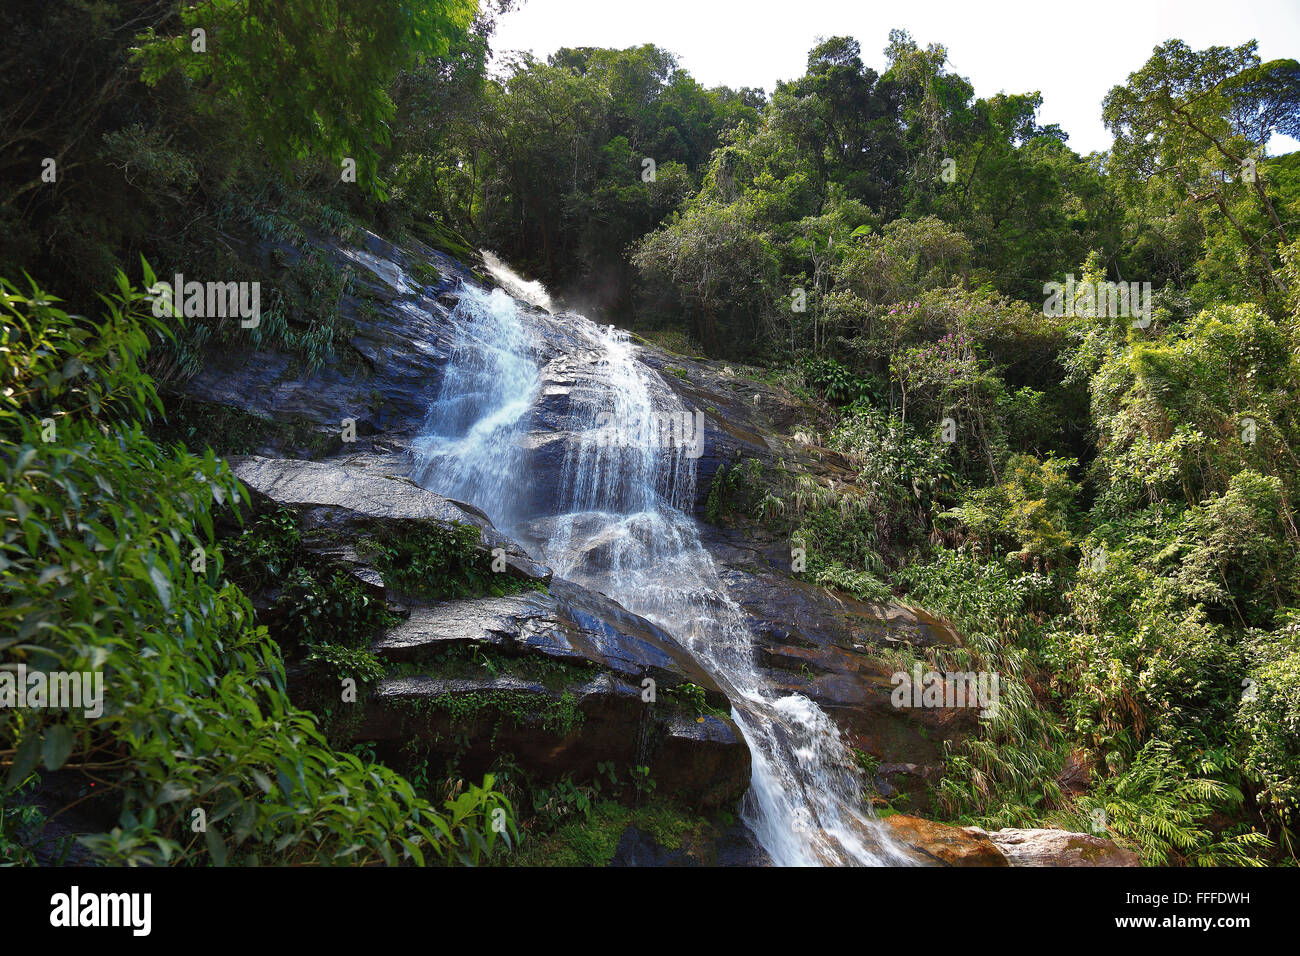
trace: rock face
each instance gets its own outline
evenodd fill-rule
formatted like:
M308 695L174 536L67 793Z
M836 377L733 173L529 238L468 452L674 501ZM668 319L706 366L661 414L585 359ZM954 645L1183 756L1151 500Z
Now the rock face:
M1052 829L1018 829L1006 828L989 834L990 839L1008 859L1012 866L1065 867L1135 867L1140 865L1138 856L1131 851L1118 847L1113 841L1088 834Z
M801 440L794 427L809 429L808 423L828 424L825 410L798 399L785 390L746 378L742 372L724 363L669 354L649 345L637 349L637 359L660 372L665 382L682 397L687 406L704 412L705 442L697 466L696 510L702 514L712 480L720 466L754 458L767 469L783 461L787 466L839 478L850 478L849 464L841 453Z
M373 526L377 522L400 523L428 521L439 524L465 524L480 528L482 550L489 552L502 548L509 573L524 580L544 580L550 577L550 570L532 560L520 546L495 530L486 515L470 504L454 501L424 489L406 477L407 464L398 456L357 455L344 460L310 461L264 458L256 456L232 456L227 459L237 477L260 499L296 509L307 528L333 528L341 541L359 536L363 525ZM356 566L362 563L345 545L336 552L337 559Z
M235 408L278 422L304 421L338 452L349 450L341 441L341 420L355 419L361 448L374 436L382 436L380 446L401 449L422 424L440 380L438 373L452 346L449 307L441 297L464 283L480 286L481 280L454 259L414 241L403 250L372 234L364 234L362 249L349 249L322 243L323 251L341 265L355 270L355 291L342 297L340 308L355 330L348 343L355 352L346 362L331 358L319 370L304 372L293 356L271 350L211 354L203 370L185 385L189 398ZM261 453L295 458L308 451L269 434ZM284 245L276 250L292 261L299 253Z
M382 458L359 456L354 459L313 462L255 457L231 457L231 469L250 489L256 507L286 506L310 534L303 542L319 556L345 567L406 616L374 641L371 649L391 671L367 693L352 738L439 752L454 742L465 770L484 771L498 754L507 754L542 779L593 777L600 762L648 766L657 785L702 808L732 804L745 792L750 776L749 748L728 716L728 698L670 635L607 598L567 581L551 579L550 570L532 561L517 544L496 531L481 512L418 487ZM384 537L421 523L478 527L481 550L505 552L507 576L548 588L458 601L421 602L391 591L380 572L350 545L364 534ZM492 667L506 672L457 675L444 674L449 650L464 659L483 647L499 652ZM698 686L708 713L674 702L675 688ZM644 702L642 681L654 680L658 704Z
M919 707L898 708L893 705L894 674L927 649L959 645L959 639L950 627L920 610L893 604L872 604L811 584L790 573L789 543L710 528L704 542L721 567L730 594L750 617L751 629L759 645L760 661L774 685L811 698L835 719L851 745L882 760L873 787L886 798L907 793L909 809L925 811L929 806L929 787L941 774L943 741L959 739L975 731L978 718L975 708Z
M304 424L341 457L324 462L285 461L312 455L279 433L268 433L263 455L238 461L237 473L256 492L295 506L309 523L411 519L471 523L482 529L484 548L505 547L512 574L527 579L548 573L517 544L504 538L479 509L426 492L414 495L409 450L438 391L455 332L452 312L461 283L482 287L482 279L451 258L413 241L403 249L369 233L358 250L323 243L324 252L359 276L342 303L356 330L349 343L362 361L331 359L320 370L303 373L290 357L269 351L217 357L187 386L190 398L235 407L268 419ZM837 721L851 744L881 761L874 788L887 797L907 794L909 808L925 810L929 786L941 771L942 744L973 732L976 718L972 709L893 708L891 676L908 657L958 640L949 628L918 611L895 605L869 605L799 580L789 572L789 543L705 528L704 542L719 563L729 592L747 613L760 647L760 663L778 686L810 696ZM810 443L795 428L821 427L825 412L724 364L672 354L642 343L633 350L689 407L704 412L704 443L696 468L696 507L702 513L712 478L721 465L752 458L771 468L780 461L828 477L848 477L848 463L837 453ZM525 443L531 513L545 515L558 499L563 464L573 445L565 423L572 391L600 359L573 316L547 314L522 306L539 370L539 395ZM361 578L375 579L344 545L335 554ZM343 418L356 419L358 441L346 446L338 438ZM449 621L462 611L447 610Z

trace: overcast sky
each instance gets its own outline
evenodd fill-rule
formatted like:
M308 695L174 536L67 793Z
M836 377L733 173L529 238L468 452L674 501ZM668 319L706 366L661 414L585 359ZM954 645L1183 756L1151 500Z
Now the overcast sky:
M1069 145L1080 153L1107 148L1111 140L1100 119L1101 102L1107 91L1141 66L1156 45L1174 36L1197 48L1258 40L1261 59L1300 58L1300 0L1094 0L1066 3L1055 0L890 0L614 0L526 0L521 8L500 18L495 46L498 51L529 50L541 59L563 46L627 47L652 42L677 54L681 65L704 85L755 86L771 91L776 81L803 75L807 52L820 36L849 35L860 41L866 64L880 71L885 65L883 52L890 28L905 28L921 46L938 41L948 48L951 69L972 81L977 96L1040 91L1044 99L1039 122L1059 124L1069 135ZM1275 137L1271 153L1298 148L1294 140Z

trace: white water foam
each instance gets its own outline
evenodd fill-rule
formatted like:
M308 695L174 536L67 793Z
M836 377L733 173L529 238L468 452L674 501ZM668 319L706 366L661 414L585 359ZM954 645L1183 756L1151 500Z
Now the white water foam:
M486 269L503 289L513 297L549 312L554 312L552 298L541 281L523 279L491 251L485 249L480 251Z

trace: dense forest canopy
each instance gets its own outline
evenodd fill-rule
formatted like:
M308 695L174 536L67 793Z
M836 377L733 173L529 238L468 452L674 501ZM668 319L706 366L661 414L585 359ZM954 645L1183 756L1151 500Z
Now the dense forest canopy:
M984 94L950 68L946 49L908 36L826 38L809 51L804 75L766 90L703 87L663 48L562 48L544 61L518 54L489 71L494 22L512 1L329 2L17 0L0 11L0 276L7 277L0 396L4 592L0 650L70 664L125 654L157 627L177 626L231 678L209 698L182 651L159 647L170 694L194 694L193 733L222 739L252 778L223 766L177 771L174 754L149 746L148 681L139 671L113 715L50 727L6 711L0 723L11 788L38 769L119 759L137 743L137 770L119 781L123 824L95 846L117 860L226 860L227 846L186 839L161 790L222 791L221 812L239 817L242 848L295 860L420 858L452 828L426 798L346 757L343 785L357 795L355 828L307 848L311 820L329 818L328 746L303 712L286 710L275 642L238 624L252 610L219 561L192 571L190 547L217 548L212 516L241 492L212 450L169 445L160 429L170 394L240 331L234 322L159 323L148 318L137 287L182 266L261 280L271 293L254 347L294 352L308 369L349 350L347 321L335 307L347 277L305 253L314 234L412 236L467 260L486 247L548 286L561 302L686 356L712 356L826 406L814 440L847 456L857 474L813 489L797 475L724 474L708 516L718 524L763 525L806 543L817 583L860 596L902 596L952 618L975 661L1007 675L1009 702L979 737L950 752L936 793L945 818L994 825L1087 821L1095 809L1151 863L1293 862L1300 791L1300 460L1300 153L1268 155L1274 134L1300 135L1300 63L1259 58L1256 42L1197 50L1171 37L1098 104L1114 147L1081 157L1058 126L1039 124L1039 92ZM264 732L294 741L288 758L238 733L239 695L268 701ZM1112 283L1150 285L1151 315L1113 315L1093 292ZM309 786L254 804L249 779L271 781L287 759ZM112 607L96 635L52 609ZM112 490L144 469L153 482L126 511ZM103 574L70 574L107 549L119 562ZM79 496L95 514L69 524L60 496ZM488 782L462 831L496 807ZM881 73L865 65L861 43L885 43ZM1044 309L1051 283L1070 289L1069 309ZM59 423L55 444L41 440L41 421Z

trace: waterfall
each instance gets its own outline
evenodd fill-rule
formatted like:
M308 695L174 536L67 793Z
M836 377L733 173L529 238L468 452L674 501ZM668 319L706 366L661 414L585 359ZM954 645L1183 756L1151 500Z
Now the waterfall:
M456 337L436 399L430 409L420 436L412 447L416 462L413 479L451 498L476 504L499 527L509 527L515 521L516 489L522 473L522 455L518 440L526 430L538 387L538 376L526 333L517 316L515 300L499 289L486 293L466 288L452 316Z
M524 279L516 273L491 251L482 248L480 252L486 269L503 289L511 296L548 312L554 311L551 297L540 281Z
M531 547L560 576L605 594L672 633L732 699L734 719L752 752L752 781L742 809L742 818L776 865L866 865L908 862L863 807L860 777L834 722L809 698L772 689L760 671L744 613L729 596L692 516L698 452L688 437L693 413L660 376L638 360L626 334L567 312L554 317L517 310L503 293L465 289L452 317L460 335L417 453L417 477L430 489L474 503L499 522L500 529ZM523 410L539 399L538 372L528 342L534 337L558 336L565 349L559 358L568 387L567 406L547 416L564 441L565 452L556 499L526 514L518 447L528 424Z

